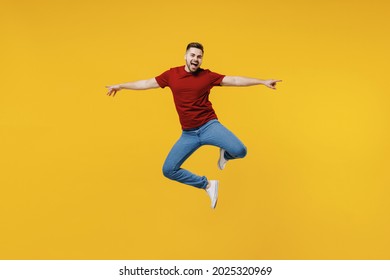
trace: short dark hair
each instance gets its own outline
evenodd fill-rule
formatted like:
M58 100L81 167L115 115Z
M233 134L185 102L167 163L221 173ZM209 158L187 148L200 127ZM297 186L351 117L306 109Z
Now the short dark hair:
M186 50L187 51L191 48L195 48L200 49L204 54L204 49L202 44L197 42L192 42L188 44Z

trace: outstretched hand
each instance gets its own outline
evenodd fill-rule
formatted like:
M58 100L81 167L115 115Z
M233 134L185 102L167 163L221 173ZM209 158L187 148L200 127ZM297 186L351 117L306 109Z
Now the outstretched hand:
M276 85L277 83L283 81L281 80L275 80L271 79L269 80L265 80L263 84L268 87L272 89L276 89Z
M115 97L116 93L120 90L121 90L120 86L118 85L114 85L110 86L106 86L106 88L110 89L109 90L107 93L108 97L109 96Z

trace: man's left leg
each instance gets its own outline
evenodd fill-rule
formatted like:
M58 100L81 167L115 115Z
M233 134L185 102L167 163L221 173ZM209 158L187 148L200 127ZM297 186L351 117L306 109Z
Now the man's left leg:
M220 147L220 157L218 161L218 168L223 169L227 161L230 160L237 159L245 157L247 153L247 149L243 143L229 130L225 127L217 120L213 120L202 132L201 137L201 145L211 145L215 146Z

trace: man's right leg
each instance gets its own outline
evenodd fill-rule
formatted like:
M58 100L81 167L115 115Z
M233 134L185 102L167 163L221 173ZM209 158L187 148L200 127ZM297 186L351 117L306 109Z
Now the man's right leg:
M187 158L201 146L198 136L195 132L191 132L183 131L182 135L172 148L167 157L164 163L163 168L163 174L168 178L179 182L185 184L198 188L205 189L208 184L208 179L204 176L199 176L190 172L190 171L181 168L181 166Z

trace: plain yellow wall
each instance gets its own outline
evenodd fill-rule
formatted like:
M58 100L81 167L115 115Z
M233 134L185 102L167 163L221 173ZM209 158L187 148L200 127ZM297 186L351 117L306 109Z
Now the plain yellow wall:
M363 1L279 1L231 0L207 1L21 1L1 0L0 19L1 28L0 161L0 259L390 259L390 254L389 127L389 95L388 72L390 41L389 3L383 0ZM229 163L223 172L217 170L218 148L202 147L184 166L209 178L220 180L220 197L217 209L211 211L207 195L202 191L173 182L163 177L161 167L169 150L181 133L169 88L141 92L121 91L114 99L106 96L106 85L153 77L174 66L182 65L186 43L199 40L205 47L204 67L223 74L282 79L276 92L261 86L245 88L213 88L211 98L220 120L247 144L249 154L245 159Z

